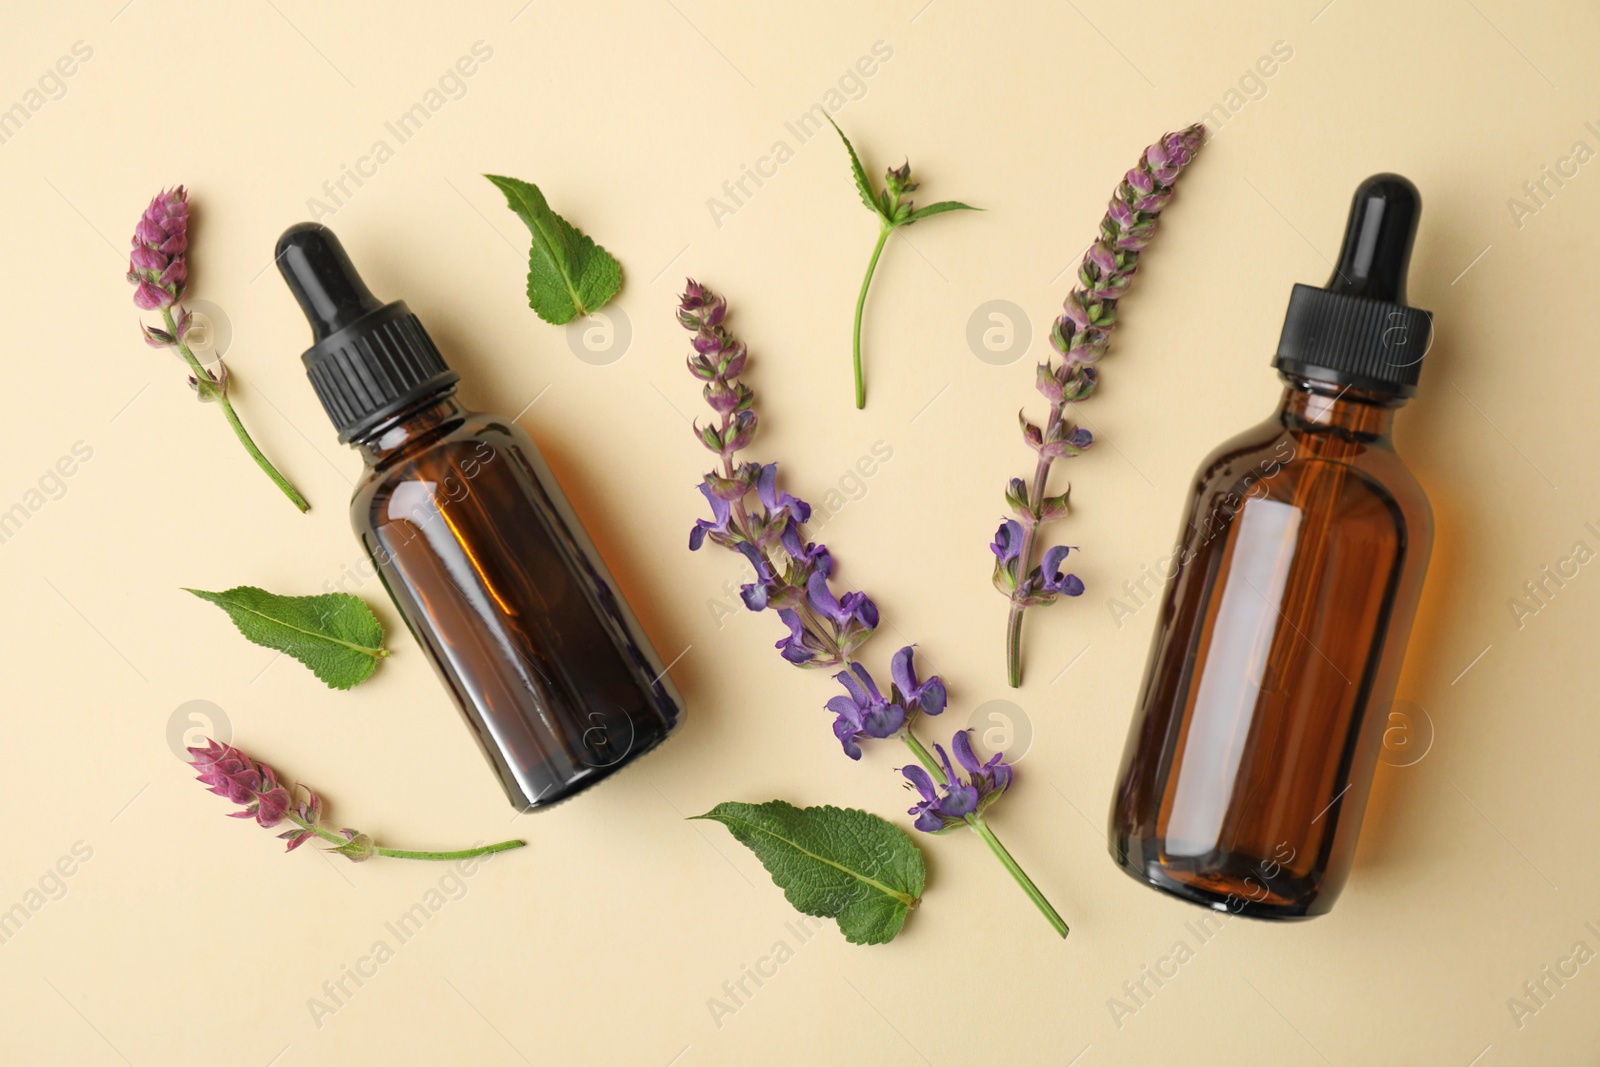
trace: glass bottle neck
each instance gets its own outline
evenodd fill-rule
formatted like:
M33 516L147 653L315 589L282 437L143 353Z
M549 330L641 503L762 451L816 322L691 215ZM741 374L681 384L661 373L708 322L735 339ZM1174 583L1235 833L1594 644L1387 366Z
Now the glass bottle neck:
M452 384L445 391L429 395L351 442L369 467L378 467L424 439L440 434L468 413L455 397L455 388Z
M1347 435L1368 440L1389 438L1396 410L1406 402L1406 398L1378 391L1360 389L1293 375L1283 374L1286 386L1277 410L1278 421L1288 428L1307 432L1340 431Z

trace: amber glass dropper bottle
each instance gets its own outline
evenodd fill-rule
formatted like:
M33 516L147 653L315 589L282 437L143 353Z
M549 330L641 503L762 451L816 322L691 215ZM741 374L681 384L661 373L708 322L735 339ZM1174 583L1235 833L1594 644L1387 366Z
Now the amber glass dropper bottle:
M1224 444L1201 463L1179 536L1177 575L1168 583L1111 810L1108 842L1115 863L1141 882L1210 908L1263 918L1295 919L1327 912L1347 877L1431 548L1432 514L1423 490L1393 449L1390 432L1395 410L1414 394L1431 335L1431 314L1405 304L1405 283L1421 202L1414 185L1398 175L1380 173L1357 188L1335 274L1324 289L1295 285L1274 364L1286 385L1277 410L1266 422Z
M308 223L291 227L278 241L276 263L312 326L314 344L302 357L313 386L342 441L355 446L367 465L350 503L352 523L392 600L458 705L515 808L543 808L578 793L654 747L681 722L681 698L534 443L511 419L468 411L455 398L457 378L405 302L379 302L362 282L337 238L324 226Z

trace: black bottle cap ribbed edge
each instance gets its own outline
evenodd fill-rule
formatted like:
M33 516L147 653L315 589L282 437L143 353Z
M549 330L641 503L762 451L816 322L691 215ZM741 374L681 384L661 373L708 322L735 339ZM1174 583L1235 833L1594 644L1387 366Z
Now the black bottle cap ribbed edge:
M1412 183L1398 174L1377 174L1365 180L1355 192L1337 266L1323 289L1297 283L1293 288L1274 364L1283 373L1404 397L1413 396L1431 339L1432 313L1405 304L1407 271L1421 209L1420 195Z
M312 327L314 345L301 356L314 389L343 443L357 438L427 396L455 383L460 377L448 367L429 336L403 301L383 304L365 286L337 237L324 225L303 222L287 229L276 244L276 264Z

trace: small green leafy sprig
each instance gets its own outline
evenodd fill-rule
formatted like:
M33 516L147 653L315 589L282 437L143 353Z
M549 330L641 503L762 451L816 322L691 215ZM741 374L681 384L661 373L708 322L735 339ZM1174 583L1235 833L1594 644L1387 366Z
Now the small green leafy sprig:
M383 646L383 631L378 619L361 599L349 593L333 593L304 596L283 596L250 586L239 586L218 593L194 589L184 590L225 610L245 639L296 658L332 689L349 690L372 675L379 660L390 654Z
M508 207L522 219L532 234L527 281L528 305L545 321L559 326L596 311L610 301L620 289L622 280L619 262L602 247L551 209L538 186L515 178L485 175L506 196Z
M864 409L866 400L861 351L861 332L864 309L870 285L880 257L889 237L895 230L934 215L961 210L983 210L958 201L942 201L916 209L906 195L920 186L912 179L908 161L886 171L885 188L874 191L855 149L846 135L830 118L848 153L857 190L863 204L879 218L880 230L860 288L854 316L852 348L856 409Z

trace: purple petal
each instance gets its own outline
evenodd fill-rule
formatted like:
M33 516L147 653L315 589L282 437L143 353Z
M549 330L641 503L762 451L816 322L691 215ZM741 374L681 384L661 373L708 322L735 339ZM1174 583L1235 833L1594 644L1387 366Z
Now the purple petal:
M937 803L938 810L944 815L951 818L962 818L976 810L979 798L977 790L959 780L946 787L946 795Z
M863 665L856 663L851 665L851 669L864 687L867 699L860 701L863 707L883 703L883 698L873 678Z
M849 692L849 698L858 709L868 707L869 699L864 689L852 674L848 671L842 671L833 677Z
M142 279L138 284L134 297L135 305L144 310L153 310L170 306L173 302L173 298L169 292L156 286Z
M914 646L905 646L895 653L891 660L891 678L900 691L908 699L912 699L919 688L913 666Z
M1024 533L1021 523L1014 519L1005 519L1001 524L990 547L993 553L1002 564L1007 564L1019 557Z
M849 696L836 696L829 699L825 704L825 708L840 718L859 726L863 707Z
M972 747L968 730L960 730L955 733L952 740L952 747L957 762L970 774L979 773L982 769L982 765L976 756Z
M921 795L926 802L933 803L937 798L937 793L932 778L922 766L911 765L901 768L901 772Z
M841 719L835 722L833 729L846 755L853 760L861 760L861 750L855 740L859 733L854 726Z
M900 730L905 721L905 711L897 704L878 703L869 708L862 718L863 732L872 737L880 739L890 737Z
M842 624L846 621L846 616L823 576L814 572L807 582L807 595L814 609L834 622Z
M805 646L803 639L804 627L799 615L795 610L781 607L778 611L779 618L790 630L790 635L774 644L784 659L794 665L803 665L814 658L814 653Z
M757 489L758 497L763 505L770 510L777 510L781 505L779 501L776 487L777 463L769 463L762 466L757 481Z
M857 620L868 629L876 629L879 623L879 613L874 602L863 592L848 593L843 599L842 608L845 617Z
M949 756L941 745L936 743L934 747L936 755L944 771L946 782L955 783L960 780L953 767Z

